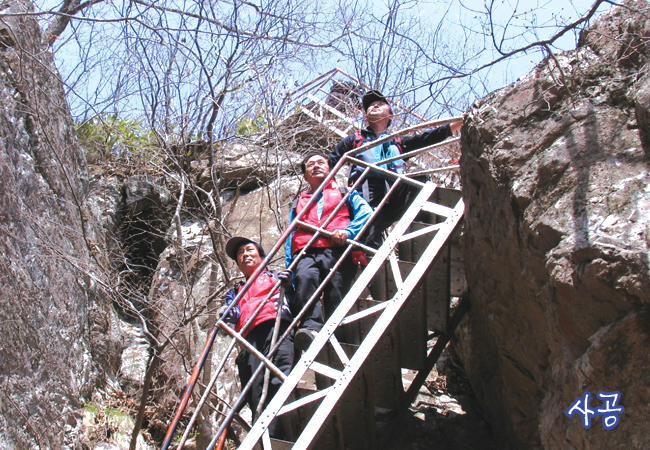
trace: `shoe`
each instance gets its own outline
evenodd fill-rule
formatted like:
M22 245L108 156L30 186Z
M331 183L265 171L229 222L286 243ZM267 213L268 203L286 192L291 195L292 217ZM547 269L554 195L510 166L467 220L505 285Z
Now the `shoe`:
M294 346L297 350L304 351L308 349L318 332L314 330L306 329L299 329L296 333L294 337Z

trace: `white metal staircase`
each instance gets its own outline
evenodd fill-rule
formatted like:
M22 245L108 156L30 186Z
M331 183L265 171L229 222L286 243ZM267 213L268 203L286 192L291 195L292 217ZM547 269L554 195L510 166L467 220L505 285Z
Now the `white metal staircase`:
M458 117L414 126L360 147L342 158L322 185L326 185L347 162L367 167L353 188L357 187L371 171L381 173L395 186L405 182L420 189L418 196L392 228L389 234L309 347L301 356L287 377L274 366L270 355L258 355L263 362L251 380L266 367L284 381L280 389L269 402L240 445L240 449L275 449L372 450L381 449L386 437L412 402L449 340L468 305L464 298L465 287L458 241L464 212L464 205L459 191L413 180L406 175L398 175L380 168L387 160L371 165L354 158L354 154L404 133L450 122ZM182 447L199 412L236 344L255 352L240 334L219 320L212 330L161 449L168 448L202 366L218 328L224 330L233 340L207 387L177 448ZM214 450L240 408L249 383L223 420L207 449ZM322 122L325 112L338 116L326 103L312 97L312 108L307 115ZM287 441L272 440L267 430L271 421L278 418L282 419ZM264 267L283 246L284 240L301 219L300 213L262 262ZM407 154L415 156L458 141L458 138ZM355 241L349 241L342 259L355 249L373 250ZM403 385L402 373L406 369L416 373L408 388ZM321 90L326 80L317 80L313 88ZM316 296L324 288L327 278L318 289ZM336 129L339 136L350 131ZM322 187L314 195L312 201L317 199ZM438 170L447 171L455 167L446 167ZM248 288L249 280L239 295ZM344 336L344 344L336 336ZM354 125L348 120L346 126Z
M451 250L450 243L463 218L464 206L461 198L451 207L430 201L436 190L436 185L427 182L411 206L395 226L382 246L376 253L295 367L248 434L240 449L253 449L260 439L265 449L289 448L378 449L378 424L381 414L397 413L406 396L401 380L401 368L426 370L428 332L432 321L440 333L447 333L447 315L450 299L448 274L445 287L438 287L443 294L439 300L430 292L412 295L428 276L436 278L431 269L449 271L451 267L449 256L442 269L436 268L435 261ZM298 431L293 444L276 442L272 444L265 432L270 422L277 416L286 416L285 423L298 423L310 414L309 421ZM367 288L377 273L387 268L393 281L377 291L387 296L383 301L365 299ZM310 395L295 391L309 370L329 378L332 385L314 390ZM361 330L362 338L358 346L340 344L334 334L338 327L348 327L353 325ZM414 224L414 220L422 210L446 218L443 222L429 225ZM442 311L432 311L429 317L426 312L427 301L441 301ZM410 261L397 261L396 252L401 243L400 259L407 257ZM424 248L413 248L429 240ZM298 414L302 408L309 413ZM401 338L408 341L398 343Z

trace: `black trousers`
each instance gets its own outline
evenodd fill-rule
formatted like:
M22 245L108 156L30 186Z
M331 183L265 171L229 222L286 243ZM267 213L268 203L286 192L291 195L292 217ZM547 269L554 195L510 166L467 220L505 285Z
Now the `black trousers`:
M401 182L396 188L386 203L375 217L359 240L369 246L378 249L383 243L383 232L394 223L399 220L409 207L420 192L419 188ZM376 208L386 195L390 187L384 179L376 178L371 178L367 180L367 187L364 188L363 183L358 190L363 195L365 190L368 197L366 199L373 208ZM429 180L427 176L414 177L414 179L423 183Z
M295 296L294 315L298 314L314 293L319 285L327 276L344 251L346 247L333 247L329 248L313 248L307 251L304 257L297 263L294 276ZM322 327L324 322L334 311L350 288L356 272L356 267L348 255L325 287L323 293L323 302L316 301L306 312L301 321L300 328L319 331Z
M275 320L268 320L254 327L246 336L246 340L267 357L270 350ZM293 363L294 354L293 335L291 334L281 345L271 361L286 375L290 373ZM236 358L242 388L248 383L261 361L243 348ZM246 400L253 413L253 423L257 418L256 410L262 395L264 380L264 369L256 378L247 395ZM280 418L275 418L268 428L271 438L284 439L284 430ZM276 376L271 375L268 391L264 407L268 404L278 390L282 383ZM289 326L287 321L281 321L280 337Z

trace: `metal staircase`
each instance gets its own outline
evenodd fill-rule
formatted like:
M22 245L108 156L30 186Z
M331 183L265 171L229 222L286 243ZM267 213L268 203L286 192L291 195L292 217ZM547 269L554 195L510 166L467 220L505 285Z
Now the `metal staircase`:
M449 318L452 261L450 254L463 216L464 206L460 197L452 207L429 200L436 195L436 185L427 182L411 206L400 220L312 343L248 434L240 449L253 449L259 441L266 442L263 448L377 449L385 419L391 415L396 416L401 408L409 404L409 392L402 387L401 368L407 368L428 374L440 353L440 345L427 352L428 335L432 330L442 345L451 332ZM268 423L277 416L286 417L285 423L300 424L301 420L310 419L295 435L295 443L271 443L265 433ZM298 386L311 370L330 380L330 386L315 389L307 395ZM340 327L348 328L346 335L356 334L361 338L358 345L347 345L337 342L335 331ZM426 225L413 221L422 210L438 217L445 216L444 222ZM377 273L388 272L388 277L378 277L372 290L379 299L367 299L368 288ZM454 193L446 190L446 200L454 199Z
M347 154L339 161L307 206L294 220L269 252L251 280L255 278L284 245L284 241L301 221L302 215L317 199L323 188L346 163L353 163L367 168L351 189L358 187L372 171L382 173L393 185L378 209L383 205L397 186L405 183L420 189L417 197L394 225L380 248L375 250L350 239L345 252L331 273L352 250L362 249L373 257L358 275L355 282L288 376L279 371L271 362L277 343L268 356L258 355L262 363L252 380L265 369L283 380L282 386L259 416L240 445L240 449L275 449L372 450L381 448L392 429L417 396L418 392L452 335L467 307L462 262L458 243L465 206L458 190L439 187L431 182L421 183L409 177L415 174L398 175L378 167L391 159L372 165L356 159L354 155L370 147L420 128L427 128L459 119L452 118L415 126L362 146ZM236 344L246 347L252 353L257 353L240 334L219 319L215 325L198 360L162 447L167 449L186 406L217 331L221 329L233 338L199 401L177 448L183 448L193 424ZM223 442L225 432L243 404L244 395L251 387L249 383L221 422L217 432L207 448L211 450ZM267 430L271 421L277 418L283 421L287 441L272 440ZM457 141L450 139L435 146L418 150L402 156L416 156ZM408 387L403 385L402 374L404 370L410 370L415 377ZM312 298L314 302L329 280L327 276ZM328 234L324 229L317 229L309 247L319 234ZM235 300L235 304L250 285L250 279ZM289 333L288 329L278 340L286 339ZM291 326L295 328L301 317L297 317ZM345 207L346 196L337 208Z

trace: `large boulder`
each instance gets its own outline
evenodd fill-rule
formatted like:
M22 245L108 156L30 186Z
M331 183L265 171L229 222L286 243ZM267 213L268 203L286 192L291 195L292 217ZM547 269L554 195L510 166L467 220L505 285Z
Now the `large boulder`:
M39 27L33 16L4 15L0 30L0 250L3 256L0 274L0 448L74 448L80 440L84 403L90 399L93 391L114 375L119 365L118 325L108 294L112 287L103 227L86 202L89 193L84 155L77 143L62 87L50 54L42 49ZM31 12L31 4L18 0L0 2L0 11L11 14Z
M527 77L477 102L468 112L462 138L461 174L466 211L464 246L466 274L470 288L471 310L455 349L463 356L471 382L504 449L650 449L650 325L649 295L650 191L648 170L650 87L649 67L650 7L646 1L629 1L599 18L582 36L577 50L548 57ZM566 409L590 392L592 410L606 405L597 392L620 392L619 404L625 408L615 429L605 429L603 415L593 415L591 428L584 428L581 414L567 416Z
M287 176L276 179L267 186L260 188L249 193L232 198L224 204L225 218L226 225L233 235L247 236L258 241L268 252L276 242L288 225L289 211L300 190L306 188L306 183L300 178L293 176ZM284 257L284 247L277 255ZM283 260L280 265L284 265Z

